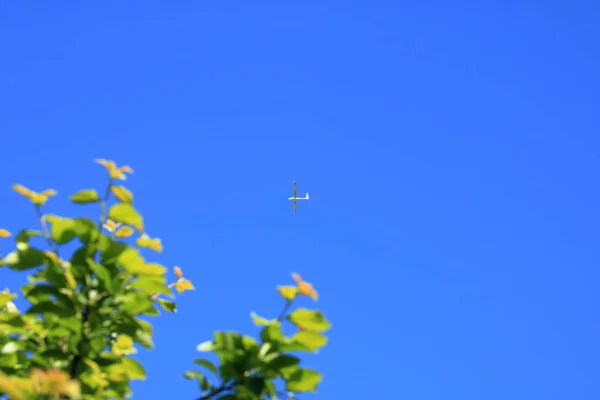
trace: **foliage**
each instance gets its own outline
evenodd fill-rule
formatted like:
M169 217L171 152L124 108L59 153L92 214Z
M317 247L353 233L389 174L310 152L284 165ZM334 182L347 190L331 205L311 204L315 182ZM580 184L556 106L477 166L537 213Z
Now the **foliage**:
M95 189L83 189L69 197L74 204L100 206L100 217L96 222L84 217L72 218L45 213L41 210L57 191L48 189L38 193L18 184L12 188L31 202L40 222L39 229L23 229L14 237L16 249L0 259L0 265L15 271L25 271L29 277L20 290L30 307L23 312L14 305L17 295L6 289L0 293L0 397L17 400L66 398L87 400L124 399L132 396L130 381L146 379L144 366L135 358L137 345L149 350L154 347L151 324L146 318L160 315L160 310L171 313L178 311L172 288L179 294L195 288L179 267L173 267L174 279L169 283L166 267L146 259L144 251L163 252L161 239L151 237L144 231L145 220L134 205L134 196L125 186L115 184L134 172L129 166L118 167L112 160L95 160L109 172L108 184L102 197ZM299 355L303 352L315 353L328 342L324 333L331 325L320 311L301 308L292 311L292 305L299 296L307 296L316 301L318 297L314 287L294 273L295 286L280 286L278 290L285 303L278 318L269 320L252 313L251 318L260 331L257 339L234 332L215 332L213 340L198 344L197 351L214 354L194 361L203 370L185 372L185 378L198 381L200 393L198 399L247 400L294 398L295 393L314 392L323 378L317 371L301 366ZM33 238L43 238L48 248L44 250L31 244ZM294 334L286 336L283 331L284 321L297 328ZM0 239L13 236L7 229L0 229ZM70 256L65 255L65 245L76 245Z

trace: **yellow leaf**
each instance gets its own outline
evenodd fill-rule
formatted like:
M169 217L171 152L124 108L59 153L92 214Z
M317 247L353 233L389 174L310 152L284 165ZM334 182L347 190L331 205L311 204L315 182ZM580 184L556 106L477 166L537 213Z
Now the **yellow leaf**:
M183 274L181 269L177 266L174 267L174 272L177 278L180 279L182 278Z
M163 249L162 245L161 240L157 238L155 239L150 238L147 234L144 234L138 238L136 242L137 246L144 248L146 248L151 249L160 253Z
M40 193L43 196L49 197L50 196L54 196L58 193L53 189L47 189Z
M186 280L188 279L180 278L175 284L175 289L180 293L182 293L187 290L194 290L195 288L191 282L192 281Z
M113 160L97 159L96 158L95 162L105 167L109 172L112 170L116 169L116 165Z
M133 170L129 166L125 166L118 168L115 162L111 160L100 159L96 159L95 162L105 167L109 173L111 180L117 179L124 180L126 179L125 173L133 173Z
M121 334L113 344L111 348L111 352L120 355L132 354L136 353L136 349L133 347L134 341L129 335Z
M21 386L15 379L8 376L1 372L0 373L0 392L10 395L10 399L23 400L27 398Z
M0 238L6 238L12 236L10 232L4 229L0 229Z
M115 237L120 238L126 238L131 236L132 234L133 236L134 231L131 227L125 226L123 226L115 232Z
M289 301L294 300L298 292L297 288L293 286L280 286L278 287L277 287L279 294L285 299Z
M41 205L45 204L50 196L54 196L57 192L53 189L49 189L45 190L41 193L34 192L27 188L19 184L12 185L12 187L15 192L22 195L28 199L32 202L37 205Z
M123 186L111 186L111 190L115 197L121 202L131 204L133 203L133 194L127 189Z
M117 223L109 219L103 224L103 228L112 233L120 226L122 225L121 223Z
M31 196L36 192L34 192L23 186L19 184L16 184L12 186L13 190L19 194L20 194L29 199L31 199Z

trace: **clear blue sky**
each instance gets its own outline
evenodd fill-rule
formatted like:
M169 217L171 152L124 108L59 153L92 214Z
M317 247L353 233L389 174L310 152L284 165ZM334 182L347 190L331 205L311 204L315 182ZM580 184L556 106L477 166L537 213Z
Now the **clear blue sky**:
M53 186L62 196L49 202L52 213L73 213L66 196L83 187L102 187L106 173L91 161L99 156L131 165L137 173L128 182L146 219L149 234L162 237L166 250L157 260L168 266L179 265L198 288L179 299L179 313L155 319L156 350L139 354L148 368L149 382L135 385L135 399L193 399L197 387L180 376L197 355L195 348L218 328L253 333L249 311L272 317L280 310L275 285L290 282L294 270L316 285L321 294L319 305L333 322L330 345L308 363L326 374L319 393L305 399L400 399L411 400L600 399L599 247L600 97L600 6L591 1L374 1L366 2L137 2L127 5L114 1L92 6L72 1L55 3L3 2L0 6L0 144L0 225L13 231L36 222L26 202L9 189L14 182L39 190ZM294 215L289 201L293 180L312 196ZM0 270L0 286L16 287L25 277ZM10 251L11 241L1 244L2 253Z

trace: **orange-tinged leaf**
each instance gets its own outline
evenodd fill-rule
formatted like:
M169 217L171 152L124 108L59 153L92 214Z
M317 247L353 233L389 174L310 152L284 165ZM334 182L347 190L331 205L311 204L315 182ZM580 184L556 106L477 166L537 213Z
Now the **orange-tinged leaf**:
M183 274L181 268L177 266L174 267L174 272L177 278L180 279L182 278Z
M295 281L296 281L298 288L298 292L302 295L310 297L315 301L319 300L318 299L318 294L314 288L311 284L305 281L303 281L300 275L296 273L293 273L292 276Z
M66 372L59 370L44 371L37 369L33 369L31 374L34 387L38 393L45 394L57 397L63 395L72 398L76 398L80 396L80 386L79 382L70 379L70 377Z
M4 229L0 229L0 238L6 238L12 236L12 234L8 231Z
M194 290L195 288L192 283L188 280L184 278L180 278L175 284L175 289L180 293L182 293L187 290Z
M120 228L115 232L115 237L120 238L126 238L132 236L134 232L133 228L126 226L124 226Z

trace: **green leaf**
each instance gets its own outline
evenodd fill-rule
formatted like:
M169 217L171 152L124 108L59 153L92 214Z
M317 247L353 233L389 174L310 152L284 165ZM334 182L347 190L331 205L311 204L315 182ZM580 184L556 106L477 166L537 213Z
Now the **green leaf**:
M7 343L0 349L0 354L7 355L9 354L13 354L19 351L20 347L17 342L13 341L11 341Z
M263 392L265 389L265 379L261 377L255 376L251 376L244 381L245 385L251 392L253 394L256 396L260 396Z
M96 225L91 219L87 218L80 217L75 219L75 231L78 238L85 244L92 242L96 242L100 234Z
M95 203L100 201L100 197L97 192L93 189L83 189L70 196L71 201L77 204L84 204Z
M33 237L38 237L42 236L42 232L35 230L34 230L25 229L20 231L18 235L16 237L16 242L19 243L23 243L27 244L29 243L29 239Z
M170 297L174 297L170 289L165 283L165 277L148 276L144 276L137 279L131 284L132 287L141 290L150 295L163 294Z
M218 375L218 370L214 363L209 360L205 359L196 359L195 358L194 363L207 369L213 373L213 374Z
M310 310L301 308L291 313L287 319L297 326L305 330L320 332L323 332L331 329L331 325L320 311L316 310Z
M121 297L122 303L120 307L121 311L130 315L136 315L142 313L146 311L152 307L152 301L148 295L141 293L129 293Z
M300 362L300 358L290 355L283 354L276 357L269 362L264 366L265 370L270 371L275 373L279 376L284 376L284 372L282 370L297 366Z
M212 388L212 386L208 380L202 373L198 371L188 370L183 374L185 379L198 381L201 390L204 391Z
M56 315L60 317L70 317L75 315L75 310L71 308L66 308L59 305L51 301L43 301L32 306L25 314L52 314Z
M138 361L131 358L124 357L119 364L113 364L108 366L107 368L109 379L116 381L121 381L129 379L132 380L142 380L146 379L146 373L142 365Z
M268 342L281 343L285 341L285 338L280 327L275 325L269 325L262 329L260 335L262 342Z
M184 372L184 378L190 380L199 380L204 379L204 375L201 372L197 371L189 370Z
M119 203L112 206L109 211L108 218L116 222L118 222L135 227L138 231L138 232L142 233L144 229L143 218L138 212L131 204L123 203Z
M310 349L311 351L315 351L323 347L327 344L328 339L323 335L317 332L306 331L302 331L293 335L291 339L295 342L303 345Z
M177 307L176 303L162 299L158 298L160 299L157 299L158 302L165 311L173 313L177 312Z
M43 301L47 301L51 300L51 296L55 296L56 302L65 308L71 308L74 306L72 300L66 295L60 292L56 287L49 285L36 285L26 292L25 297L31 302L35 304Z
M168 272L166 268L158 264L152 263L146 263L143 257L140 255L138 250L133 248L129 247L120 254L118 258L118 264L128 272L135 275L156 276L164 276Z
M47 258L43 252L37 249L30 247L25 247L24 249L11 252L5 258L0 260L0 265L7 265L11 270L20 271L31 269L43 265Z
M251 317L253 321L253 323L257 326L264 326L275 325L279 324L277 319L269 320L266 319L257 315L255 312L251 312Z
M0 292L0 309L2 309L7 304L13 300L17 298L17 295L15 294Z
M322 381L322 375L316 371L309 369L299 368L287 378L285 389L288 391L300 393L309 392L315 392L319 383Z
M54 215L46 215L45 219L52 224L50 230L52 239L59 245L68 243L72 240L77 236L76 231L76 224L75 220L68 218L64 218Z
M87 263L92 270L96 275L98 279L103 285L104 287L109 293L114 294L115 292L113 286L113 280L111 272L104 266L95 262L92 258L87 258Z
M197 346L196 350L200 352L212 352L218 349L218 348L214 342L212 341L207 341L203 342Z
M132 354L136 352L135 348L133 346L134 342L132 337L122 334L117 339L111 346L111 352L115 354L122 355Z

